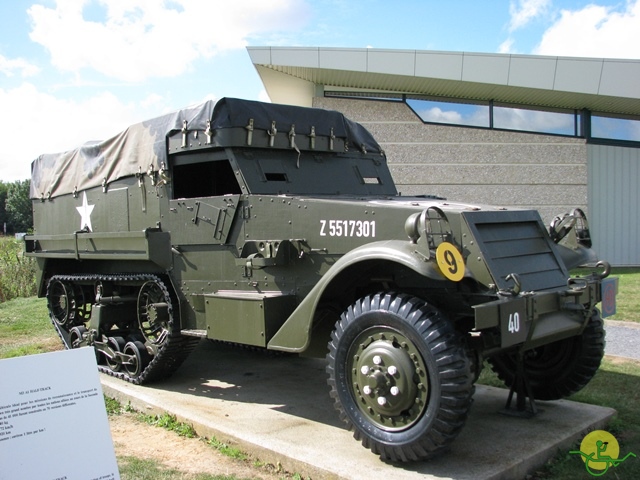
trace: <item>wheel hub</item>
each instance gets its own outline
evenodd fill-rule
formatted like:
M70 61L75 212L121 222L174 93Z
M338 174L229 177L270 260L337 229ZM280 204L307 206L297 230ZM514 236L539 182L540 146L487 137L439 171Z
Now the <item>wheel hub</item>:
M428 393L426 371L423 361L414 344L398 332L378 329L374 332L363 332L354 344L351 355L352 363L351 369L354 395L362 412L380 427L389 430L403 429L417 421L426 406Z

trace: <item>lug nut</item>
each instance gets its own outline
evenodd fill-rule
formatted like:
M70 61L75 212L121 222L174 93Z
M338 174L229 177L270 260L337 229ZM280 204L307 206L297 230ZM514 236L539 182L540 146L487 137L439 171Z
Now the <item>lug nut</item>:
M396 375L397 371L397 366L396 368L393 364L392 366L389 366L387 372L388 370L388 374L392 376Z
M363 375L367 375L369 372L369 367L365 365L361 367L361 372Z
M365 385L363 388L363 393L367 395L370 395L372 391L371 387L369 385Z
M393 386L390 388L390 392L393 396L397 396L400 392L399 388L397 386Z
M380 365L382 362L382 360L380 356L379 355L375 355L373 358L373 363L376 365Z
M386 405L387 401L387 399L386 398L381 396L377 398L377 401L380 406L382 406Z

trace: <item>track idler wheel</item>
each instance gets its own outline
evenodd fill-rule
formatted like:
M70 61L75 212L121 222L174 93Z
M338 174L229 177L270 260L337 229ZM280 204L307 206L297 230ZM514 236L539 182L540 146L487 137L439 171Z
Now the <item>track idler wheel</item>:
M79 325L86 322L90 316L90 305L86 304L85 295L81 287L55 278L49 283L46 296L51 317L57 326L64 328L67 332L75 325Z

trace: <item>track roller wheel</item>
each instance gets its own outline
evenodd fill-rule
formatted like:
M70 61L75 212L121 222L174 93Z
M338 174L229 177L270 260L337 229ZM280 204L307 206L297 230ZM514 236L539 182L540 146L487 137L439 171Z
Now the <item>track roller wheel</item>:
M83 326L74 326L69 332L69 343L68 348L79 348L83 346L87 345L86 338L88 334L88 330Z
M125 368L128 374L133 378L137 378L148 364L150 360L150 356L147 351L145 345L139 341L135 341L129 342L124 346L123 354L130 356L129 360L124 363Z
M107 343L110 348L115 352L123 352L126 342L124 338L119 336L117 337L109 337ZM112 371L117 372L121 370L122 364L122 359L117 354L113 358L109 358L105 353L105 360L107 365Z

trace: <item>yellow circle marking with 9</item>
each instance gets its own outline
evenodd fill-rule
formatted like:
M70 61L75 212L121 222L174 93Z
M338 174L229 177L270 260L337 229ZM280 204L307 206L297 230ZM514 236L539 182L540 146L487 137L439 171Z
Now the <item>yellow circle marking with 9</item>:
M457 282L463 279L465 269L463 257L456 247L452 244L448 242L443 242L436 248L436 260L440 270L447 279Z

